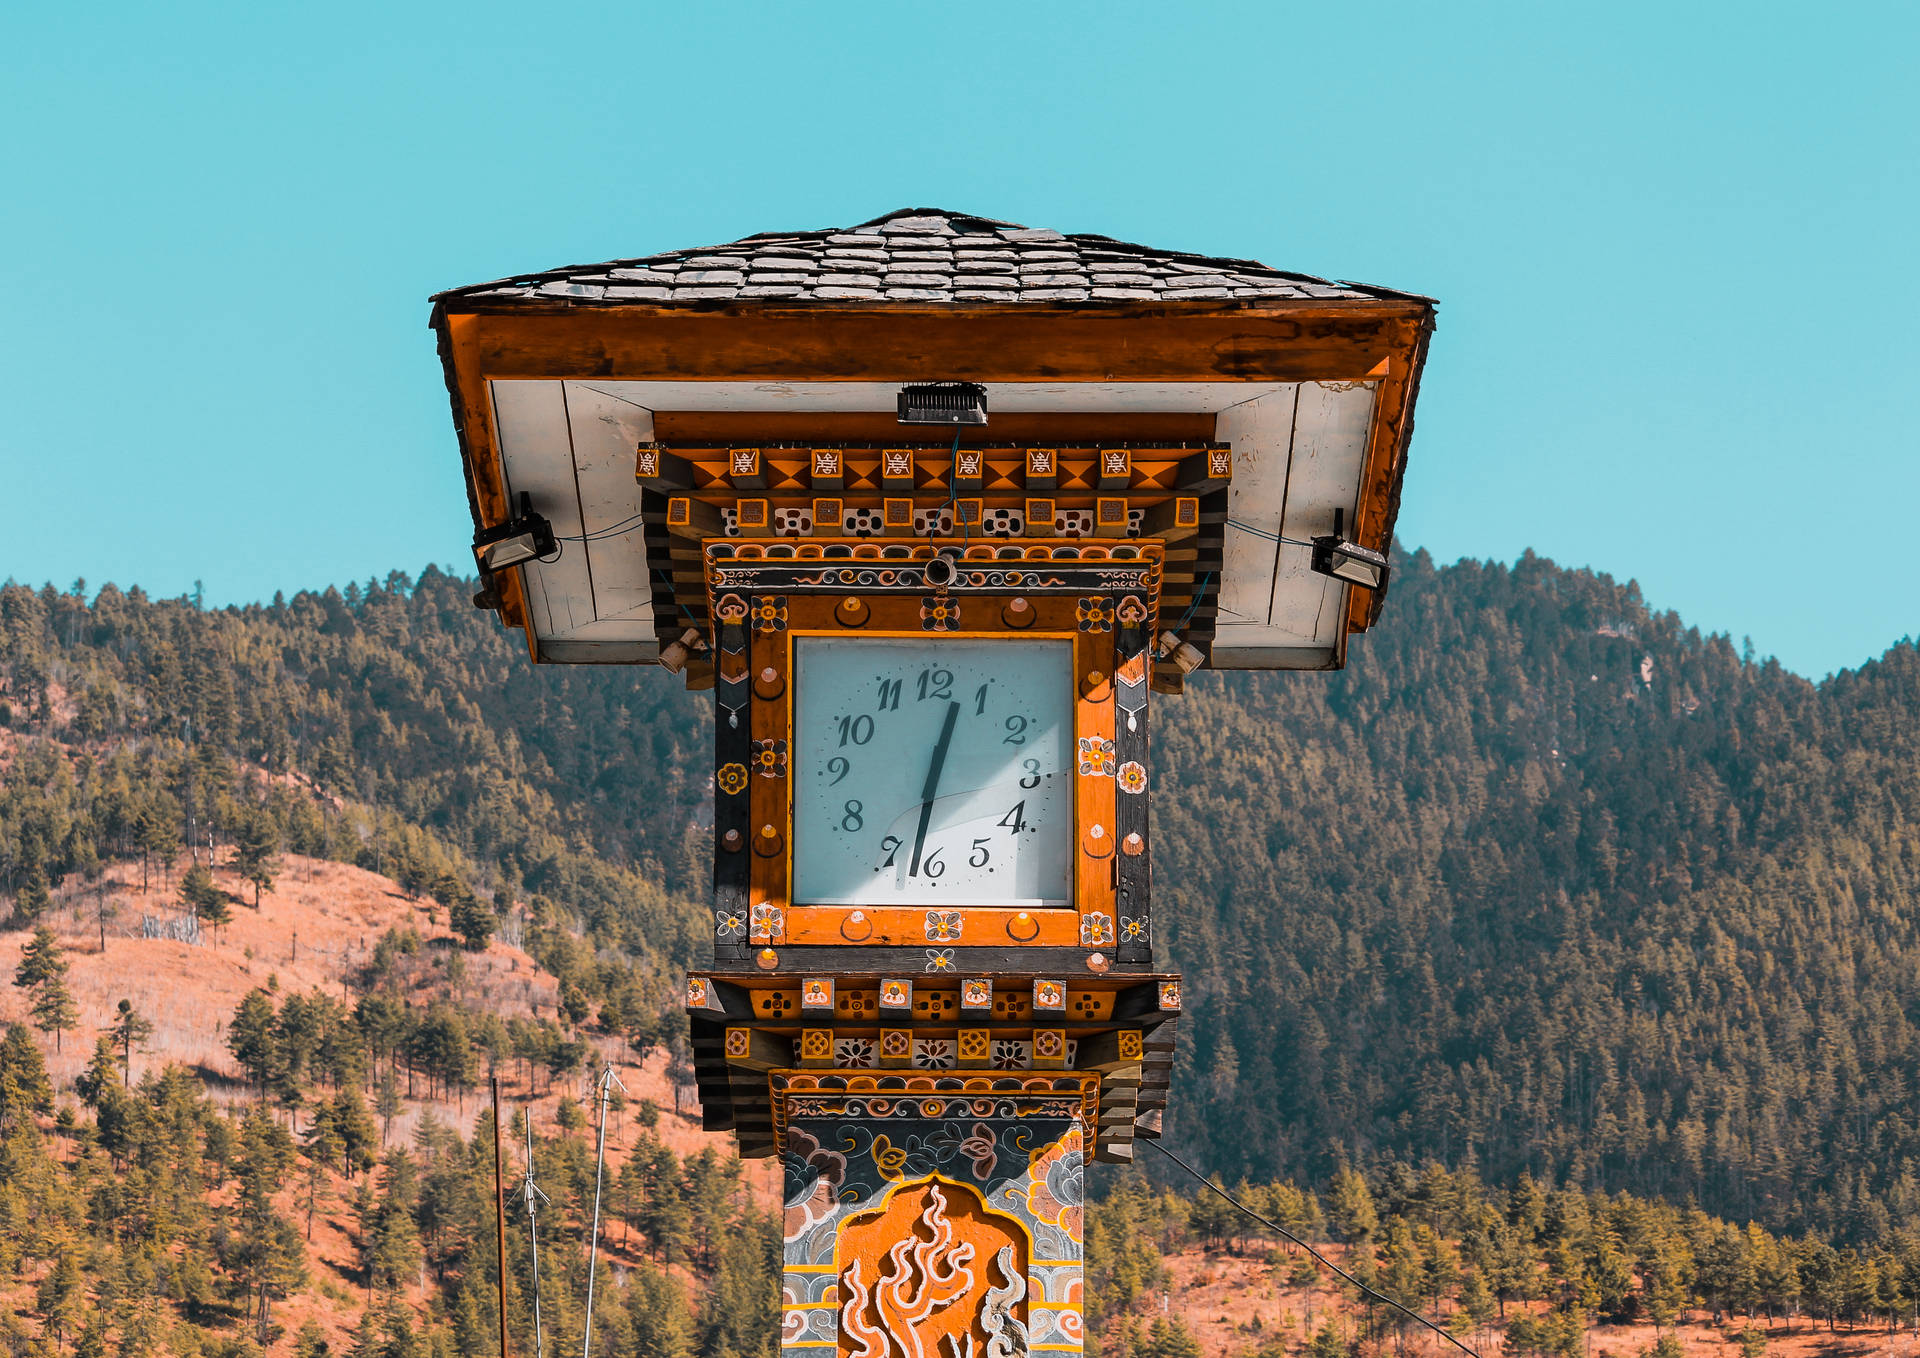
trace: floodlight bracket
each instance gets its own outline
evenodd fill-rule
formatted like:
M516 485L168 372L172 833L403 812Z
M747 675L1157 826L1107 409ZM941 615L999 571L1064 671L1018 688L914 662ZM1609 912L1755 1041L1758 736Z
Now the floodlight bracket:
M904 425L985 426L988 422L985 387L978 383L963 381L934 381L903 385L897 396L897 422Z
M549 520L532 509L530 495L522 491L519 497L519 513L505 523L476 531L473 546L476 563L483 576L488 576L510 567L549 557L558 549L558 543Z

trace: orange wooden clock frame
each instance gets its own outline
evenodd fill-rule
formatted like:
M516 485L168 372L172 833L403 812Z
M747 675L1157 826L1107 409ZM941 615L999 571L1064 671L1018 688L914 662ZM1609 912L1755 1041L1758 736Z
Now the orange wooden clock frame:
M744 793L744 834L722 834L721 850L746 856L743 920L721 910L721 927L742 927L750 948L1076 948L1112 951L1120 927L1145 931L1145 910L1128 926L1122 861L1145 862L1145 817L1119 815L1122 792L1144 804L1145 766L1119 758L1128 741L1116 741L1116 674L1143 703L1162 544L1150 541L1124 544L1057 544L1021 549L1016 560L1004 545L946 546L962 578L1005 580L1000 587L862 592L859 587L728 594L718 566L711 573L714 615L746 633L745 653L721 657L723 688L729 669L751 689L743 760L719 766L722 796ZM806 636L867 637L942 642L1069 640L1073 648L1072 880L1069 908L924 905L868 906L795 902L792 887L795 641ZM778 566L788 549L737 545L742 569ZM810 544L793 549L792 566L834 561ZM1107 569L1133 583L1111 589L1099 583ZM1131 711L1144 757L1144 707ZM913 549L915 571L933 555L933 544Z
M1086 939L1111 939L1115 905L1114 663L1116 634L1107 618L1107 630L1077 631L1081 607L1074 598L1016 598L1024 605L1025 626L1008 621L1013 599L973 598L958 601L966 625L950 631L927 631L918 598L862 597L855 611L830 598L789 598L786 629L755 632L749 652L756 690L751 729L757 748L794 751L794 640L809 636L855 636L922 641L931 649L949 641L992 640L1016 645L1023 641L1066 640L1073 642L1075 771L1072 781L1072 909L988 907L809 905L792 898L793 767L752 781L750 801L755 830L749 900L757 926L751 941L770 944L911 946L928 944L1078 946ZM860 626L843 625L843 611L863 615Z

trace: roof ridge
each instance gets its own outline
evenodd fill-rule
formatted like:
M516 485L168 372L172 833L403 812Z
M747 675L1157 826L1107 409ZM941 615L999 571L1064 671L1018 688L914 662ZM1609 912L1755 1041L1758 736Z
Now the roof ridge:
M851 226L761 232L724 242L607 261L536 270L437 292L433 303L467 297L494 305L612 304L873 302L973 304L1080 304L1415 300L1417 295L1273 268L1256 260L1153 247L1094 233L1062 233L938 207L901 207Z

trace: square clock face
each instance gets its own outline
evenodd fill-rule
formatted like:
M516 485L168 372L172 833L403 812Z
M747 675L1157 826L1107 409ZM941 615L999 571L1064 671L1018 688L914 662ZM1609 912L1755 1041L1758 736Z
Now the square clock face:
M1070 903L1074 691L1072 643L1066 640L934 640L796 636L792 834L795 905L881 905L1063 907Z

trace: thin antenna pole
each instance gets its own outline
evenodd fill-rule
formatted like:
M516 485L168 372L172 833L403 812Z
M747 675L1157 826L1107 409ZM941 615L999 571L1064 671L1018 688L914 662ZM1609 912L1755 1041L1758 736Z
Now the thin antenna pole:
M534 1177L533 1138L531 1104L524 1108L526 1136L526 1169L519 1195L525 1201L530 1237L536 1343L536 1358L544 1358L544 1344L538 1247L536 1200L551 1203L551 1199L536 1185Z
M599 1123L596 1158L596 1174L587 1289L586 1310L582 1358L590 1358L595 1280L596 1276L604 1162L606 1116L613 1086L627 1091L609 1062L604 1068L597 1082L599 1091Z
M499 1083L497 1077L492 1077L491 1085L493 1124L492 1128L496 1194L496 1240L497 1246L500 1358L509 1358L506 1276L507 1266L504 1203L503 1162L501 1146Z

